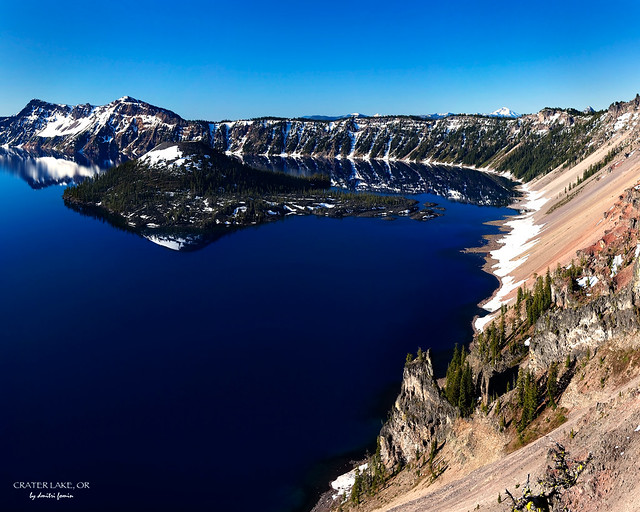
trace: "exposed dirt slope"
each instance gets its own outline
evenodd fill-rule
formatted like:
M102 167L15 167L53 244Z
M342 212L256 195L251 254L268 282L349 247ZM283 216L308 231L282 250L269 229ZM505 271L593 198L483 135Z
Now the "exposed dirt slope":
M477 510L498 511L512 510L505 489L518 496L529 474L531 476L532 490L536 490L535 482L545 474L547 467L554 464L547 455L558 441L565 447L570 457L584 461L591 452L593 456L575 486L564 493L561 504L570 510L593 511L633 511L638 509L634 491L640 481L640 468L637 463L640 453L640 381L637 365L640 359L637 339L617 339L604 347L579 369L559 404L559 408L565 408L568 421L548 434L528 445L509 454L500 449L487 460L498 459L461 477L453 472L442 476L437 483L425 489L419 485L414 490L375 510L402 512L425 511L457 512ZM486 448L495 444L483 442Z
M569 169L559 169L530 183L529 190L546 198L547 202L533 215L534 223L542 228L533 247L521 254L527 260L509 274L515 283L524 281L530 285L535 274L542 275L549 268L553 270L557 265L566 266L576 257L576 252L593 244L604 236L607 231L614 228L617 219L609 217L605 220L604 215L627 189L635 185L640 178L640 145L637 141L637 130L630 130L616 135L605 145L577 165ZM576 187L569 190L589 167L603 161L611 150L618 151L617 155L598 172ZM511 300L515 297L515 289L506 297Z

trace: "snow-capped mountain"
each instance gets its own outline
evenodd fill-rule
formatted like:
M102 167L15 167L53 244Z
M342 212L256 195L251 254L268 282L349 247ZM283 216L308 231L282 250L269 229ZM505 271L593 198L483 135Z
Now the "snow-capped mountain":
M521 115L510 109L506 107L502 107L497 110L496 110L489 114L488 115L492 117L515 118L517 118L521 116Z
M421 117L419 118L434 120L441 119L452 116L457 115L451 112L446 112L444 113L440 113L424 114L417 117Z
M186 121L171 111L126 96L103 106L95 106L88 104L74 106L54 104L35 99L31 101L16 116L0 119L0 144L22 147L26 149L56 153L69 156L82 155L93 161L117 161L142 155L163 141L208 140L207 125Z
M401 116L346 117L330 121L324 120L268 118L220 122L188 121L171 111L126 96L103 106L84 105L68 106L33 100L17 115L0 119L0 145L19 146L25 149L70 158L84 157L91 162L102 164L109 160L115 162L140 157L162 142L200 141L220 151L241 155L306 156L330 159L364 159L445 162L482 167L489 164L495 167L515 140L537 146L540 137L558 125L568 130L565 136L572 138L570 146L578 149L587 143L581 130L572 133L571 128L589 123L598 129L589 135L591 147L605 141L620 129L639 129L640 96L629 102L615 102L606 113L583 114L573 109L545 108L538 113L513 118L518 115L506 107L488 115ZM545 153L536 160L537 164L549 156Z
M366 118L371 116L355 112L350 114L335 116L316 115L306 116L302 116L301 119L304 119L318 121L334 121L351 118L351 117L360 118Z

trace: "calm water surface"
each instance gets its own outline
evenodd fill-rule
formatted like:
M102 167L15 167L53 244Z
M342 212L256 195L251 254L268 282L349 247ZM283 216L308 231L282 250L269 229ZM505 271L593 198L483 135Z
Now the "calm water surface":
M430 346L443 356L455 344L468 340L477 303L492 292L498 281L480 270L481 260L460 250L480 243L481 235L495 230L482 223L504 217L510 210L454 203L425 193L418 198L445 206L445 216L431 221L294 217L276 223L235 232L196 252L175 252L67 209L61 200L62 185L33 189L14 168L0 160L0 315L2 330L0 349L0 439L1 453L0 501L11 510L263 511L267 512L303 510L348 461L370 447L397 392L406 353ZM29 500L29 490L14 490L13 482L90 482L90 489L77 490L63 503L45 498Z

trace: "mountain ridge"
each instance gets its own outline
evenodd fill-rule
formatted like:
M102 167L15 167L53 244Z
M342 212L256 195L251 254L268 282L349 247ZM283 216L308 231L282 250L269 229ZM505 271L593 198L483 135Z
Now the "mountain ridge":
M555 156L569 160L593 150L593 139L598 145L616 131L617 120L634 109L633 102L616 102L605 112L587 113L564 109L544 109L537 113L516 117L459 114L432 117L422 116L396 116L346 117L332 121L324 120L268 118L215 122L186 120L174 112L125 96L106 105L96 106L85 104L75 106L54 104L33 99L15 116L0 118L0 145L18 146L28 150L51 152L70 158L81 156L95 162L116 163L140 157L162 142L203 141L218 150L236 154L286 156L308 156L324 158L352 158L451 163L470 166L497 168L502 171L518 169L526 158L523 154L515 164L510 151L524 146L533 147L539 144L539 139L549 136L550 144L558 145L557 137L565 139L567 150ZM602 119L595 136L591 132L588 137L581 131ZM534 173L548 172L549 168L539 168Z

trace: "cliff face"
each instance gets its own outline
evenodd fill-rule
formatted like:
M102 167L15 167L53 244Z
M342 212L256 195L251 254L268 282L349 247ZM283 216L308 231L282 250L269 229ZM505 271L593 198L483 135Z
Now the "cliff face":
M600 297L585 305L556 311L542 317L536 324L536 332L531 341L530 352L530 365L537 370L547 369L552 362L563 361L568 355L573 359L589 351L594 354L598 347L615 337L619 337L637 331L640 327L640 262L637 258L633 268L633 277L627 288L616 294Z
M393 407L390 418L381 430L380 437L381 456L383 464L388 468L402 466L416 460L419 454L427 454L434 439L438 444L444 441L454 421L459 415L457 410L446 401L441 395L433 374L433 369L429 353L427 351L422 360L418 359L406 364L404 371L401 391Z
M106 105L57 105L34 99L17 115L0 119L0 144L64 155L70 157L81 155L95 162L111 161L118 162L139 157L163 142L201 141L220 151L243 155L309 157L327 159L357 159L414 162L442 162L510 171L518 177L526 180L586 157L607 142L618 132L640 133L638 100L613 104L608 112L582 113L574 110L548 109L515 119L461 114L434 119L417 116L352 117L328 121L324 120L268 118L221 122L189 121L170 111L126 96Z
M268 118L214 123L185 120L173 112L129 97L124 97L105 105L59 105L33 99L19 114L0 119L0 144L60 153L66 155L82 154L91 159L120 161L141 156L161 142L202 141L219 150L244 155L271 155L310 156L324 158L350 158L449 162L466 165L496 165L509 151L523 145L534 146L550 133L561 157L569 150L572 156L590 151L594 141L608 130L613 130L616 121L639 107L633 102L616 104L608 113L586 114L555 109L548 109L516 119L467 115L451 115L437 120L416 116L353 117L331 121ZM597 131L586 132L598 120ZM628 115L623 121L632 122Z
M31 100L17 116L0 119L0 143L39 152L59 154L69 157L81 155L94 162L112 161L116 162L141 156L162 142L199 141L209 141L208 124L188 121L168 110L126 96L103 106L94 106L87 104L74 106L53 104L39 100Z

